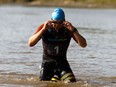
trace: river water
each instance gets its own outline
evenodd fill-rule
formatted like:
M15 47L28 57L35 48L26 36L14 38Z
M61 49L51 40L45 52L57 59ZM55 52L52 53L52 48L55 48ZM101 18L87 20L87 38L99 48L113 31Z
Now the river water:
M66 14L66 20L71 22L86 39L88 44L87 48L83 48L79 47L72 39L68 50L67 57L68 55L68 60L75 75L78 81L75 83L69 84L65 84L60 82L58 83L44 82L40 82L38 77L39 75L39 66L41 65L42 57L41 59L42 53L42 48L41 41L34 47L31 48L27 45L28 39L35 31L40 24L45 22L45 21L50 19L51 13L54 9L53 7L28 7L24 6L6 5L1 5L0 8L0 87L116 87L116 9L88 9L68 8L64 8L64 10Z

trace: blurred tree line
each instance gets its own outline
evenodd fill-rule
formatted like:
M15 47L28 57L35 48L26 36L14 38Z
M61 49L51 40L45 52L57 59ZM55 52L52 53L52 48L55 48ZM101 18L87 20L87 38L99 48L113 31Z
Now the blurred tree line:
M99 2L106 3L104 2L108 3L112 2L116 2L116 0L0 0L1 3L14 2L30 2L35 1L48 2L57 2L62 1L62 2L66 1L79 2L94 2L99 3L97 2L101 3Z
M0 3L8 3L21 2L30 2L35 0L0 0Z

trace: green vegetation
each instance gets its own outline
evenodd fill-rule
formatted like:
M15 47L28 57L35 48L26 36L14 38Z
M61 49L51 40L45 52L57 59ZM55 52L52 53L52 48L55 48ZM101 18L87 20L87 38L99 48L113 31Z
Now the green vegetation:
M28 3L28 5L41 6L58 6L73 7L95 7L93 8L98 7L106 7L111 8L109 7L116 8L116 0L0 0L0 3L26 3L24 4Z

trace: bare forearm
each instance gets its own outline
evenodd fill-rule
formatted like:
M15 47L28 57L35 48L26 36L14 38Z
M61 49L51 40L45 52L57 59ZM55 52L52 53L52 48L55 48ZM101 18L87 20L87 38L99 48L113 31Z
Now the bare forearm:
M86 47L87 44L86 41L84 37L80 35L76 28L70 23L71 22L66 21L65 20L64 25L72 34L74 40L82 47Z
M45 30L43 29L40 30L40 31L29 38L28 45L31 47L37 44L37 43L41 38Z
M37 44L37 43L41 38L43 34L47 29L51 27L49 24L51 21L47 20L49 21L46 21L41 29L35 34L29 38L28 45L32 47L33 46Z
M86 39L77 32L79 31L75 31L73 34L73 37L76 42L82 47L86 47L87 45Z

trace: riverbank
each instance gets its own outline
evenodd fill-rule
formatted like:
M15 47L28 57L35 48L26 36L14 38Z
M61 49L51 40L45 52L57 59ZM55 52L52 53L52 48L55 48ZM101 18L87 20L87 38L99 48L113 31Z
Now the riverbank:
M39 6L54 7L72 7L77 8L75 7L80 8L116 8L116 0L1 0L0 3L3 4L16 4L30 6Z
M88 1L89 2L81 1L76 1L76 2L72 0L73 1L70 0L68 1L52 1L54 2L47 1L49 2L41 1L35 1L27 3L26 5L33 6L46 6L50 7L48 6L53 7L57 7L55 6L60 7L73 7L77 8L75 7L80 8L116 8L116 1L115 3L109 2L102 2Z

